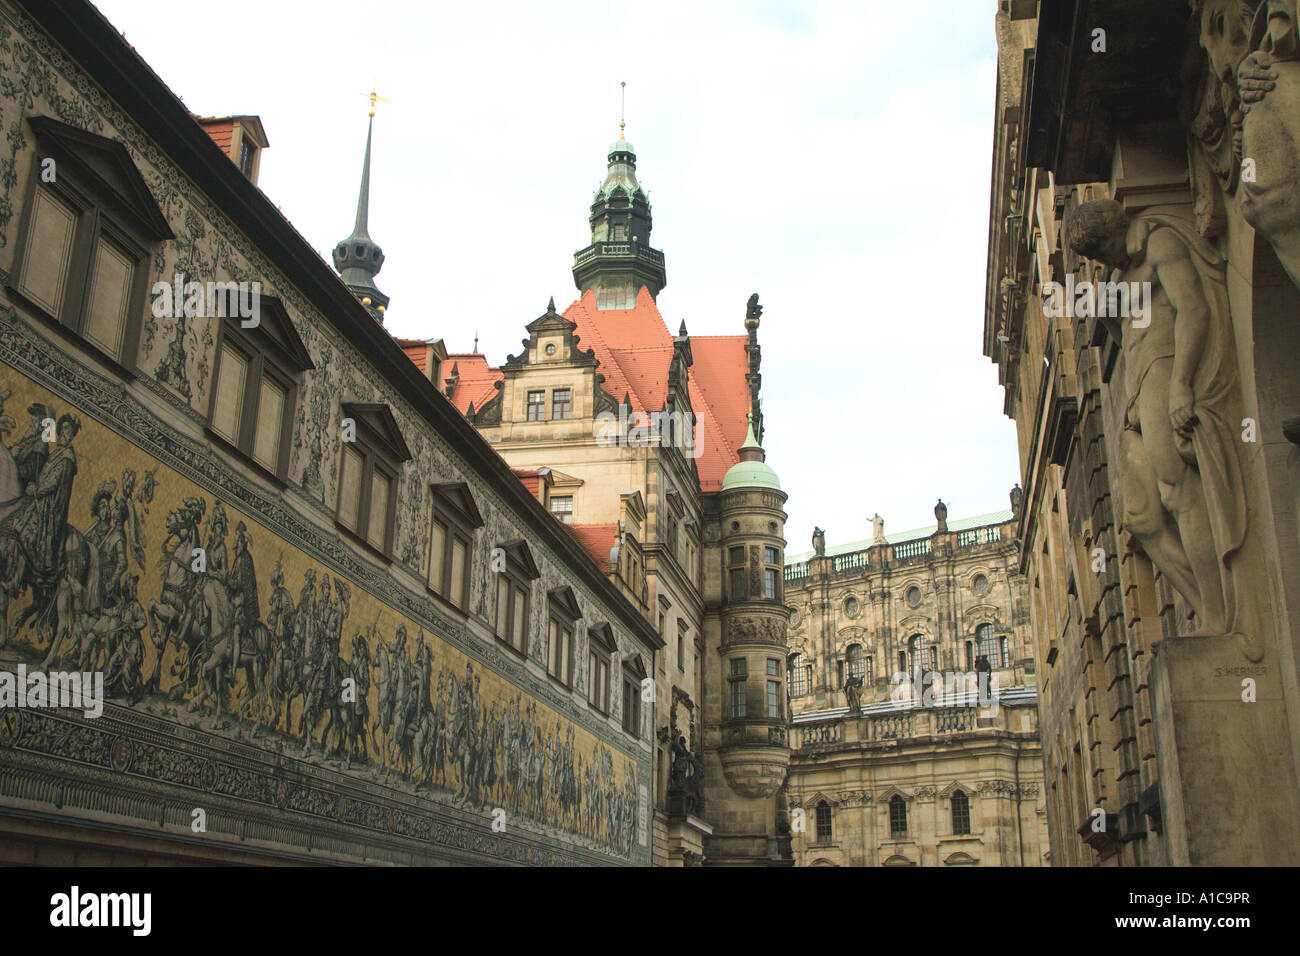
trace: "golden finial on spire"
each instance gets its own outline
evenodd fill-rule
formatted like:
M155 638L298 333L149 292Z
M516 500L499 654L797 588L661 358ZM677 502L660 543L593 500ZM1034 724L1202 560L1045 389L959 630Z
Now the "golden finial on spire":
M374 88L367 94L360 94L369 98L369 115L372 119L375 115L375 105L377 102L392 103L392 100L378 95L376 90Z
M621 89L620 94L620 140L625 139L624 131L625 129L625 92L626 82L622 81L620 84Z

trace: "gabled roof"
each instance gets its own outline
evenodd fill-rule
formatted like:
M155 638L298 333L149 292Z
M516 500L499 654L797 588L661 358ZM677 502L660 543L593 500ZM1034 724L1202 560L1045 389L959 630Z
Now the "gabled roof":
M611 554L617 539L617 523L607 523L585 524L571 523L563 526L597 565L604 570L609 570Z
M370 430L373 436L396 462L409 461L412 456L389 406L383 403L349 403L342 403L344 415L352 418Z
M668 388L668 374L674 353L674 339L648 290L642 286L633 308L621 310L598 310L594 293L588 290L565 310L564 315L575 323L583 344L593 349L605 379L604 389L620 402L627 395L635 412L653 413L664 409ZM746 335L730 336L690 336L695 364L688 370L688 394L698 421L696 440L702 452L696 461L702 492L718 491L728 469L739 460L736 453L745 438L749 400L747 376Z
M455 372L459 377L450 398L453 403L462 414L466 414L471 404L477 411L497 394L496 383L504 381L504 376L500 369L489 366L486 357L479 353L449 353L443 364L443 375L448 378ZM441 389L443 383L437 383Z

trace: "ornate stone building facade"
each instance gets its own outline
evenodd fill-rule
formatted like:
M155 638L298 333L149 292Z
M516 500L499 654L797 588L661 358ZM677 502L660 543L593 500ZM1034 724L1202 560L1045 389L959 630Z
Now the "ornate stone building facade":
M544 313L524 327L523 349L495 367L478 351L433 357L425 340L404 341L408 355L443 391L657 631L665 645L652 673L655 738L654 857L656 864L788 864L791 858L778 798L788 760L785 709L785 621L781 597L785 498L775 474L763 461L759 330L763 311L755 293L745 307L741 334L692 336L683 322L674 336L659 311L657 297L666 284L665 254L651 246L652 209L637 176L637 153L621 133L608 151L606 175L590 207L591 243L574 254L573 277L580 296L561 312L551 300ZM779 689L775 711L768 702L772 684Z
M384 256L366 233L366 164L355 232L334 251L342 282L254 185L264 134L253 116L197 121L89 2L0 3L0 383L0 617L0 860L31 863L477 863L649 865L655 728L640 693L663 643L637 601L599 568L380 325L387 301L372 283ZM34 672L102 674L102 712L54 706Z
M950 523L940 501L936 525L886 537L881 519L875 518L873 539L829 548L818 528L812 553L792 556L784 569L789 620L788 664L792 746L788 788L794 852L798 865L943 865L1021 866L1045 863L1047 840L1028 589L1020 570L1016 523L1010 511Z
M997 21L999 60L984 346L1005 384L1005 412L1018 423L1024 505L1018 524L1040 670L1040 712L1053 863L1061 865L1236 865L1300 863L1300 826L1296 820L1300 711L1295 651L1300 611L1300 428L1299 271L1295 237L1300 234L1300 51L1295 0L1147 0L1119 3L1003 2Z

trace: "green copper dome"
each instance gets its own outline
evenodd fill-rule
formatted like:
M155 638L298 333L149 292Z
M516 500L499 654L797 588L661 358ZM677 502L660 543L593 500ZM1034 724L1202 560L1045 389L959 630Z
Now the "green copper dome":
M741 460L729 469L722 482L722 491L744 488L768 488L781 491L779 479L775 471L761 459L762 450L755 437L751 419L748 429L746 439L740 450Z

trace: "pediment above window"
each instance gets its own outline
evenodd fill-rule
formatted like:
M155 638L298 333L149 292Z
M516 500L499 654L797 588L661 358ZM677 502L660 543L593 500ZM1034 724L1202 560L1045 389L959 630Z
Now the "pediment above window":
M342 403L343 414L357 422L358 426L365 429L369 436L393 462L405 462L412 457L389 406L382 403Z
M112 202L116 212L129 218L148 239L155 241L174 239L174 234L125 146L118 141L94 134L46 116L35 116L28 119L37 139L39 158L54 158L56 177L60 166L72 173L72 177L81 176L104 200Z
M451 510L461 523L473 530L483 527L484 521L468 488L467 484L463 482L434 485L432 490L440 506ZM525 552L529 563L532 564L531 554L527 552L527 547L524 543ZM510 543L505 546L509 555Z
M499 545L505 551L508 564L510 568L529 580L535 580L540 577L540 572L534 560L528 545L523 539L515 539ZM473 508L472 499L469 503Z
M549 591L548 596L553 606L572 620L579 620L582 616L581 610L571 587L567 586Z

